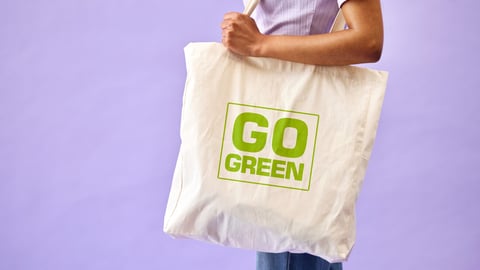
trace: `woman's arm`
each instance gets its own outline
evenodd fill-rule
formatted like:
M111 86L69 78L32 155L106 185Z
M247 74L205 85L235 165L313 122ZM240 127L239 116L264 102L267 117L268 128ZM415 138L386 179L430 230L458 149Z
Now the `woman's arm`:
M246 15L238 13L226 13L222 25L222 43L230 50L238 54L249 56L267 57L309 64L324 65L347 65L379 61L383 45L383 27L380 0L349 0L341 7L348 26L348 30L325 34L305 36L287 36L265 35L260 33L253 19Z

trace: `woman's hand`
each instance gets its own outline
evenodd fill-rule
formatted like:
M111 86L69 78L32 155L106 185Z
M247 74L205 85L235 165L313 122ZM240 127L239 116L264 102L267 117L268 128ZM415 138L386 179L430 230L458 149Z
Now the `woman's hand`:
M223 23L221 23L222 35L222 42L225 47L235 53L246 56L258 56L261 48L262 41L265 36L261 34L254 20L249 16L244 14L233 12L231 12L224 15Z

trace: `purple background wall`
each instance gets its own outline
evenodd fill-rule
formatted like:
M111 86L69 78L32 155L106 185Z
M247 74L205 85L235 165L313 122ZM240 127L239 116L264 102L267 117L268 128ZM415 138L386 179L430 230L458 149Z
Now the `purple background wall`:
M198 1L68 0L0 0L0 269L250 269L254 269L254 253L187 240L174 240L162 233L163 215L179 144L179 126L182 94L185 74L182 48L190 41L219 41L219 24L225 11L241 10L241 1L211 0ZM390 80L374 152L358 204L358 240L345 269L477 269L480 264L480 171L480 76L478 71L480 40L476 26L480 4L476 1L424 0L413 3L402 1L383 1L386 37L382 62L369 66L390 71Z

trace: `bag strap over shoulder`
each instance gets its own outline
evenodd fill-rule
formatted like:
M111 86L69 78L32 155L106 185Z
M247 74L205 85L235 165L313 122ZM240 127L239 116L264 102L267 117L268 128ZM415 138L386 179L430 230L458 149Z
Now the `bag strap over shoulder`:
M251 16L251 15L255 9L258 4L259 4L260 0L250 0L246 6L245 7L243 14L245 14L249 16Z
M340 8L337 14L330 30L330 33L333 32L344 30L344 29L346 22L341 9ZM250 0L246 6L245 7L243 14L249 15L250 17L253 12L258 4L259 4L260 0Z

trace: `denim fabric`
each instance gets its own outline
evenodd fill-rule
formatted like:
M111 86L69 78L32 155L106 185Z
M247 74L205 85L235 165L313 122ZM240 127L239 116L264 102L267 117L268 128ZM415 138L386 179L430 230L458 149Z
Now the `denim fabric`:
M257 256L256 269L259 270L342 270L342 263L335 263L331 264L319 257L311 255L306 253L300 254L291 253L287 252L281 253L273 253L257 252Z

